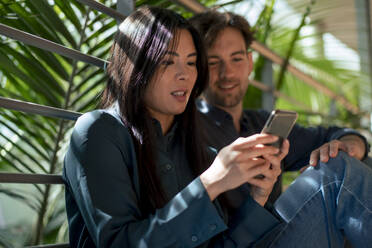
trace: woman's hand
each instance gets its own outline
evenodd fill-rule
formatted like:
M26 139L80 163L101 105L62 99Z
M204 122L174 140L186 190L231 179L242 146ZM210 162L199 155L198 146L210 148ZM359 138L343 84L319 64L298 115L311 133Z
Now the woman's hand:
M252 183L257 189L254 194L261 199L262 195L258 193L258 189L263 189L263 195L265 195L268 188L275 183L277 177L280 173L280 160L283 158L282 153L277 157L274 156L279 153L279 149L269 145L262 145L275 142L279 137L267 134L257 134L246 138L239 138L232 143L221 150L212 164L200 177L200 178L208 193L212 201L220 194L226 191L237 187L247 182ZM260 174L264 175L265 179L255 179L253 178ZM274 162L273 166L270 165Z
M247 182L251 185L251 192L252 198L256 200L263 207L267 201L272 190L276 182L278 177L281 173L281 162L288 153L289 149L289 140L284 140L283 144L279 155L270 155L268 154L263 156L267 163L269 163L271 166L262 173L263 176L258 177L254 177Z

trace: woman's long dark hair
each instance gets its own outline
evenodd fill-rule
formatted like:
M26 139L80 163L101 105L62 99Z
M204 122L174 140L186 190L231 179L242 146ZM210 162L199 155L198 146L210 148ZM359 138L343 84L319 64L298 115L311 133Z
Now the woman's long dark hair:
M176 35L178 29L187 29L192 36L197 53L197 60L196 65L198 73L196 82L184 112L177 117L180 121L176 133L182 140L186 147L186 153L188 161L195 176L199 175L207 165L206 159L199 129L196 125L196 111L195 100L205 88L208 81L208 68L206 56L198 33L189 22L181 16L170 10L153 7L142 7L135 11L121 23L111 48L111 56L107 71L109 78L108 83L102 95L101 106L105 108L112 106L116 101L119 105L120 113L123 121L131 133L135 146L139 171L141 191L140 200L141 210L150 213L164 205L166 201L160 181L156 174L155 155L155 134L152 119L145 105L144 94L161 60L170 46L175 46L178 39Z

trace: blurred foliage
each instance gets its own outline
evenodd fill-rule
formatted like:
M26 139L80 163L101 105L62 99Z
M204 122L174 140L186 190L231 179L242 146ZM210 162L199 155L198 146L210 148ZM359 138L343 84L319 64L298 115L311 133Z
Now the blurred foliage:
M347 63L348 58L342 61L331 59L325 56L323 34L319 32L316 22L311 21L309 15L317 1L312 0L298 1L297 12L284 12L282 8L275 8L281 0L262 0L263 5L255 23L251 23L257 41L264 44L293 65L303 71L338 95L346 98L348 102L359 107L360 91L360 85L369 83L367 76L361 74L360 70L351 68ZM283 98L276 99L275 108L290 109L300 113L299 122L305 125L328 125L332 124L368 130L369 126L361 126L359 119L369 113L362 113L354 114L347 110L344 106L295 77L281 66L273 64L272 68L273 78L272 87L302 104L295 104ZM253 87L249 87L244 103L247 108L261 108L263 92ZM264 66L267 61L264 57L253 51L255 57L254 70L252 78L262 82L264 72ZM247 16L251 14L252 10Z

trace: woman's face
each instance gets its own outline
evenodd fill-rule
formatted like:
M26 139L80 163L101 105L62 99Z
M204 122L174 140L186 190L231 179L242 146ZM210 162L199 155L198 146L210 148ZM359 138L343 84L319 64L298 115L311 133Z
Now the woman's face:
M185 109L189 98L197 77L197 67L196 69L197 54L192 37L189 31L185 29L179 29L175 36L178 35L178 43L168 50L158 66L152 79L145 92L145 103L152 117L161 122L165 120L173 120L174 115L182 113Z

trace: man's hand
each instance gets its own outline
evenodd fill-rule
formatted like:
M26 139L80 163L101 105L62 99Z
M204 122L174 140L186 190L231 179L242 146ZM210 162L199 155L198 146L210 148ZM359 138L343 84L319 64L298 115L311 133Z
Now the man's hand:
M331 156L332 158L337 156L339 150L345 151L347 153L351 156L356 158L360 160L364 157L366 150L365 144L362 138L356 135L346 135L338 140L333 140L329 142L324 144L320 147L312 152L310 156L310 160L309 164L312 166L316 166L319 159L323 162L327 162Z

